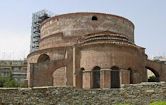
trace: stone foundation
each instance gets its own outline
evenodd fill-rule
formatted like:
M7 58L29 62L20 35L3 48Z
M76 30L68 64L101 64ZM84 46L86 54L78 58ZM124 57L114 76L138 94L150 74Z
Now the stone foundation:
M162 83L145 83L130 85L125 85L118 89L92 89L88 90L82 89L77 89L73 87L48 87L32 88L28 88L20 89L22 88L16 89L8 89L4 88L0 89L0 101L1 101L0 105L111 105L115 105L119 103L128 103L134 105L149 105L149 103L153 101L157 101L161 100L162 101L166 101L166 83L164 82Z

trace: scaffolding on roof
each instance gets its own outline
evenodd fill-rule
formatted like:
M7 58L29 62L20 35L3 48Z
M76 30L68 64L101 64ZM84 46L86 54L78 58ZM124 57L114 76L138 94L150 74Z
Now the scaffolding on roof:
M30 48L30 52L36 51L39 47L40 35L40 26L43 21L51 17L52 16L51 12L50 12L46 10L43 10L36 12L32 14L32 20L31 35L31 41Z

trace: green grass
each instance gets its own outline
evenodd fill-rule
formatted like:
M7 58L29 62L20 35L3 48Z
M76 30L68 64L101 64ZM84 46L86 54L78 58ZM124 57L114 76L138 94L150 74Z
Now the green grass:
M156 101L158 102L153 102L149 104L151 105L166 105L166 101ZM115 104L118 105L129 105L131 104L126 104L118 103L120 104Z
M166 101L159 101L157 102L153 102L149 105L166 105Z

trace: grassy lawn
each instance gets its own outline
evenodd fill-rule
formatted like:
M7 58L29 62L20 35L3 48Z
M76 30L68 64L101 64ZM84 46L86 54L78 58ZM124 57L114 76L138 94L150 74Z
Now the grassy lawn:
M158 102L153 102L149 104L151 105L166 105L166 101L156 101ZM120 104L115 104L118 105L131 105L129 104L124 104L118 103Z
M149 105L166 105L166 101L157 101L159 102L154 102Z

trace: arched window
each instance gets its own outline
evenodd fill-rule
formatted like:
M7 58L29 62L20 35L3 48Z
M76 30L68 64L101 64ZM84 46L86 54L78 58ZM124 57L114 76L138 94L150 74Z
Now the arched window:
M82 66L80 69L79 76L79 80L77 78L77 82L78 80L80 84L81 89L83 86L83 73L85 70Z
M43 54L39 56L37 63L41 63L45 62L50 61L50 57L46 54Z
M92 71L93 73L93 88L100 88L100 70L101 68L97 66L95 66Z
M93 20L97 21L97 17L96 16L92 16L92 20L95 21Z
M111 88L120 88L120 73L119 69L120 71L119 67L115 66L114 66L111 68L110 75L111 73L110 77L111 81L110 79L111 84L110 82L111 85Z
M83 67L79 70L82 72L85 70Z

